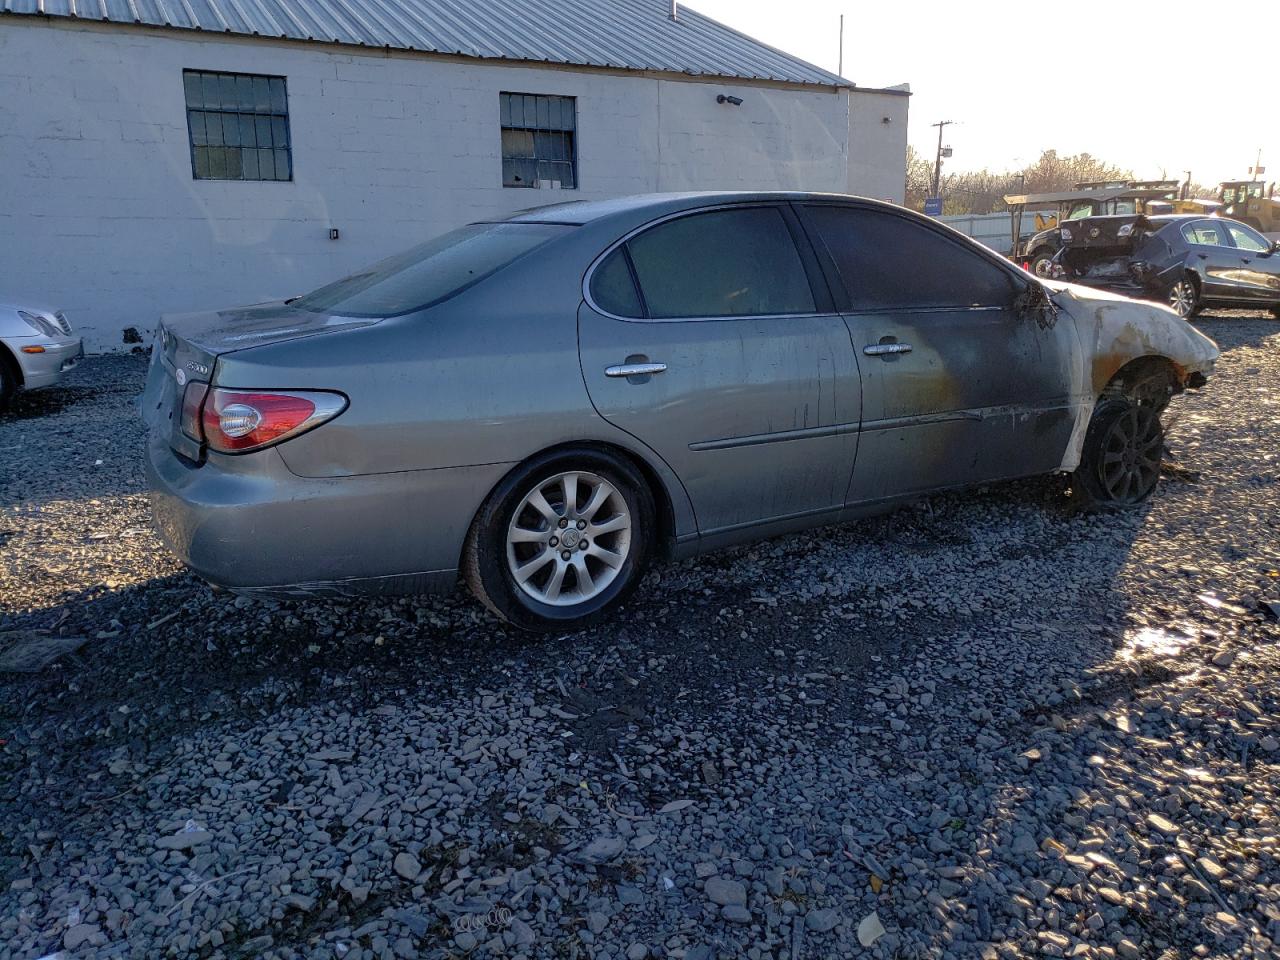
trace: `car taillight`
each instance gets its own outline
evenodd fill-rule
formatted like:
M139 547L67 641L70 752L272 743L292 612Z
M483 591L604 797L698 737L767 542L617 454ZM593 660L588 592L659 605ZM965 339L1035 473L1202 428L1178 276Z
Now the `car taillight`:
M200 443L203 439L201 424L201 411L209 388L207 383L196 381L192 381L187 384L183 396L181 415L181 428L183 433L191 439Z
M199 405L198 432L192 439L201 439L211 450L222 453L242 453L260 449L296 436L334 418L346 408L347 400L343 395L325 391L295 391L239 390L216 387L207 391ZM184 396L183 427L187 427L187 398L192 396L192 383Z

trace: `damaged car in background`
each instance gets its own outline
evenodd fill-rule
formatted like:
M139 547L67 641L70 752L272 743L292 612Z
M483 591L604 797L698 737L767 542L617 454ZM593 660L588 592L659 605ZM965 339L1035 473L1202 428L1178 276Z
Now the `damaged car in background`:
M1272 241L1245 224L1225 218L1181 215L1147 217L1139 215L1090 217L1061 228L1063 246L1053 260L1049 275L1064 281L1169 304L1181 317L1191 317L1206 307L1269 309L1280 317L1280 241Z
M636 588L649 562L868 515L932 492L1015 478L1062 472L1085 503L1124 507L1143 501L1156 488L1164 442L1160 417L1171 395L1203 385L1219 354L1213 342L1165 307L1038 279L962 235L901 207L853 197L792 193L714 193L647 196L560 204L461 228L297 299L162 320L144 399L154 516L162 538L198 575L236 592L291 596L444 590L463 579L491 610L512 625L539 631L577 629L611 612Z

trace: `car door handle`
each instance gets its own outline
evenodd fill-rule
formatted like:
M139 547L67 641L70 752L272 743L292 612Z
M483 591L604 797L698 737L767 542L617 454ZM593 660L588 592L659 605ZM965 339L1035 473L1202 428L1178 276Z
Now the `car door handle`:
M913 348L911 344L896 342L865 345L863 349L864 354L871 356L883 356L888 355L903 354L911 352Z
M659 362L630 362L621 364L611 365L605 368L605 376L613 378L624 378L653 375L662 373L667 370L667 364Z

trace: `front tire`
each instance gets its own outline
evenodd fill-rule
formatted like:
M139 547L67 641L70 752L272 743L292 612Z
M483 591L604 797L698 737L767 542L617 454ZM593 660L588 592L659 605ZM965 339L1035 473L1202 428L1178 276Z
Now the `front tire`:
M4 347L0 345L0 411L6 410L17 388L18 381L13 362L7 355Z
M493 492L475 518L464 549L463 569L468 585L481 602L504 621L519 628L539 632L577 631L602 619L628 598L640 581L655 539L656 512L652 494L642 476L624 459L602 451L583 448L538 457L514 471Z
M1045 279L1051 279L1050 273L1054 256L1057 251L1042 249L1034 254L1030 261L1030 272L1037 277Z
M1198 314L1202 308L1198 284L1188 275L1179 279L1170 290L1168 298L1168 304L1179 316L1185 319L1190 319Z
M1157 487L1164 447L1164 436L1160 418L1162 407L1126 399L1101 400L1095 410L1086 434L1080 465L1074 473L1072 486L1078 500L1087 506L1132 507L1144 502Z

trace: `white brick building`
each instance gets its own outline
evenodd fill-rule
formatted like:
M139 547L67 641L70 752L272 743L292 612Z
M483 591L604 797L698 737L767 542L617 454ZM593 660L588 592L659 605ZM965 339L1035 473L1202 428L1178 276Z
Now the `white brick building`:
M299 293L458 224L559 200L690 189L806 189L902 199L908 98L905 91L863 89L684 9L672 21L667 0L329 0L208 0L197 7L217 23L192 21L192 6L169 0L44 0L0 0L0 298L65 308L92 350L120 349L128 327L145 336L161 313L217 307ZM518 188L517 183L574 186L563 193Z

